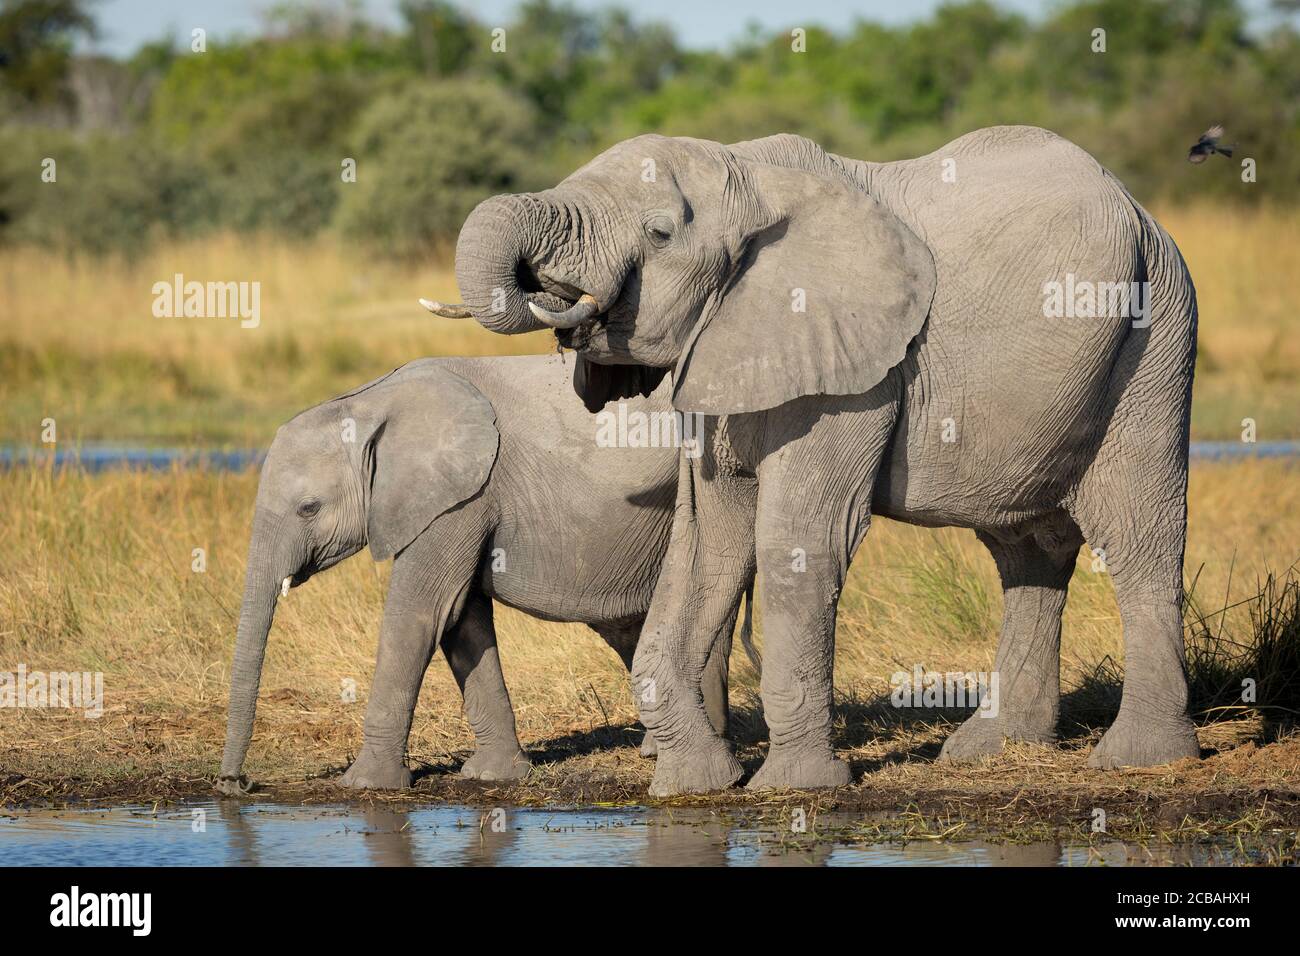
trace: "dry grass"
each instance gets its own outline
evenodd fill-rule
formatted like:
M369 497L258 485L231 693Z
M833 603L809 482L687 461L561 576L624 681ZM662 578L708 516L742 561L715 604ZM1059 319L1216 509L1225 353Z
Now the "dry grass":
M68 798L155 798L207 792L223 745L227 677L256 477L253 473L117 473L95 477L69 471L21 470L0 474L0 513L8 532L0 542L0 669L103 670L107 708L99 721L60 711L0 710L0 798L15 803ZM902 713L880 703L891 674L919 663L934 670L987 670L992 664L1001 598L993 563L969 531L921 529L881 520L859 553L843 601L837 653L838 745L859 773L859 784L830 801L841 807L894 810L912 803L934 814L966 814L971 821L1069 823L1103 798L1131 828L1183 826L1160 816L1159 806L1176 805L1216 833L1254 806L1300 815L1300 740L1254 716L1202 728L1202 746L1223 750L1203 763L1152 772L1097 774L1082 767L1097 730L1080 729L1058 750L1020 748L987 766L937 768L932 761L959 712ZM502 789L458 782L450 775L473 746L455 685L440 658L434 660L421 696L410 744L411 760L425 771L416 796L475 802L642 801L653 765L636 754L635 712L621 666L602 641L582 626L538 622L503 607L497 615L502 656L524 740L538 767L525 784ZM332 792L314 779L344 767L358 746L388 570L362 554L284 599L271 636L254 744L247 770L278 793L320 800ZM1207 607L1221 607L1231 570L1236 598L1253 592L1256 578L1291 565L1300 533L1300 487L1294 466L1276 460L1194 466L1191 479L1188 566ZM1068 688L1080 685L1108 655L1123 660L1118 618L1107 575L1094 573L1082 551L1065 621L1063 678ZM733 660L733 705L742 757L751 770L761 758L763 733L753 669L739 652ZM781 806L737 792L708 799L719 805ZM1246 607L1228 612L1228 634L1251 631ZM357 703L342 702L339 683L349 677L358 685ZM193 548L206 549L207 572L190 571Z
M402 268L327 239L298 244L246 237L228 236L159 246L131 260L58 258L43 249L23 248L0 252L0 442L34 443L44 416L57 419L61 444L103 440L166 443L220 443L264 448L277 425L299 411L413 359L428 355L523 354L552 348L545 335L499 337L472 323L434 319L417 304L419 296L454 300L458 293L449 267ZM152 314L154 282L170 282L177 272L192 281L260 281L260 325L245 330L235 318L157 318Z
M5 249L0 260L0 442L34 443L43 417L55 416L63 443L96 440L265 445L278 424L298 411L417 356L542 352L554 346L544 333L512 338L492 335L473 324L435 320L418 308L416 297L457 298L448 259L411 269L326 238L299 244L240 236L221 237L156 246L129 261L59 258L42 249ZM1293 210L1196 207L1157 211L1183 250L1200 294L1202 348L1192 432L1197 439L1237 439L1243 417L1257 420L1259 440L1300 438L1300 325L1292 282L1300 270L1300 218ZM261 326L242 330L235 319L154 318L152 286L179 273L192 280L255 280L261 282Z
M1155 214L1179 245L1197 289L1200 322L1198 364L1193 411L1193 439L1238 439L1244 417L1256 420L1259 441L1300 438L1300 315L1293 280L1300 272L1300 212L1282 208L1245 209L1208 206L1156 209Z

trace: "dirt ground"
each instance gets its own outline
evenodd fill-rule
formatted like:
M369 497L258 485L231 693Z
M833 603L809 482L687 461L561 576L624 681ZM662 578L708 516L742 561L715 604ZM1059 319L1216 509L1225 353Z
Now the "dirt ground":
M871 840L988 839L1020 843L1047 839L1085 844L1097 839L1236 847L1254 861L1300 864L1300 736L1294 728L1267 726L1255 717L1200 727L1203 757L1160 768L1103 772L1086 768L1086 755L1101 731L1080 732L1055 747L1016 745L999 757L961 766L934 762L943 738L960 715L910 720L883 706L842 706L839 747L855 769L854 785L829 791L752 793L743 789L657 801L646 795L654 761L639 755L640 728L629 722L571 727L557 736L525 742L535 766L527 780L510 784L472 782L455 775L469 750L411 754L417 782L411 791L356 794L333 785L351 755L336 750L343 714L309 708L300 696L286 690L264 697L258 721L275 730L277 766L260 761L249 800L282 803L378 803L401 806L449 803L473 806L685 806L754 813L769 820L801 807L808 818L827 811L861 814ZM108 714L95 723L47 713L29 719L67 722L67 737L40 736L59 745L62 754L11 746L0 753L0 804L12 811L23 807L141 805L210 798L225 716L223 702L186 715ZM749 773L761 763L765 745L757 742L755 714L741 707L735 714L739 755ZM199 738L213 743L187 759L176 756ZM1105 831L1095 830L1099 810L1104 812Z

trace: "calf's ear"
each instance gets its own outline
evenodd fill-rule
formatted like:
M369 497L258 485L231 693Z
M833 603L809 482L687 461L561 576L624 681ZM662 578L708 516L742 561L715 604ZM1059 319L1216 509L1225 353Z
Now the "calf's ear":
M435 364L420 363L405 367L342 400L343 408L356 419L362 476L368 487L367 533L370 550L377 561L395 556L442 514L477 496L487 483L500 447L493 406L468 380Z

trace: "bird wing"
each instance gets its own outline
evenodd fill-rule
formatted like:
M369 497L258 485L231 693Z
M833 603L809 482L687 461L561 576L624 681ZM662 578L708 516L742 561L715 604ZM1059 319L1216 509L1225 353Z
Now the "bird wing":
M1206 130L1202 135L1199 142L1204 143L1213 143L1223 136L1225 131L1223 126L1219 124L1215 124Z

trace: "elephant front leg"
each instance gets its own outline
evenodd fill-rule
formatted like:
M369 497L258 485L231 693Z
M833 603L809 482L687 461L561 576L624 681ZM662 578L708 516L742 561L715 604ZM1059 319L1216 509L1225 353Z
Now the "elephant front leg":
M753 573L754 481L716 475L707 479L683 456L672 536L647 620L636 651L632 673L633 690L644 725L657 746L657 763L649 793L657 796L722 789L736 782L744 771L713 723L724 719L717 698L726 684L716 673L725 665L717 648L721 635L733 625L739 601ZM707 674L714 714L706 710L704 685Z
M822 528L817 535L774 536L760 528L758 548L758 589L764 632L764 659L760 685L765 719L770 731L770 750L764 763L747 785L749 789L800 789L846 785L852 780L849 765L833 756L832 735L833 654L838 597L844 576L841 549L829 546Z
M410 787L413 778L405 763L406 748L419 690L439 637L450 622L458 619L464 610L476 552L468 547L450 550L434 546L432 533L426 532L396 558L381 628L375 674L365 718L363 745L352 765L339 781L342 786L360 789L397 789ZM460 559L447 558L448 553L460 554Z
M767 759L747 785L751 789L797 789L840 786L851 782L850 765L836 758L832 746L833 665L838 601L852 556L869 525L875 480L897 411L887 382L879 392L839 399L808 399L790 404L775 446L758 469L759 491L756 530L758 590L764 637L764 655L760 686L765 718L771 736Z
M443 651L463 696L465 715L475 736L476 750L459 772L463 777L492 781L521 779L529 773L531 765L518 740L515 718L501 667L493 623L491 600L484 595L478 594L471 598L457 625L449 630L442 642Z
M374 680L365 716L363 745L354 762L339 781L341 786L357 789L403 789L411 786L412 776L405 763L406 747L419 688L434 648L435 623L426 615L404 615L399 618L386 609L382 627Z
M738 607L728 616L715 640L701 682L703 702L710 725L719 736L726 737L729 723L729 662ZM644 626L643 618L630 626L592 626L620 656L631 677L634 663L635 649ZM658 749L653 735L647 730L643 738L640 750L641 757L653 757L657 755Z

